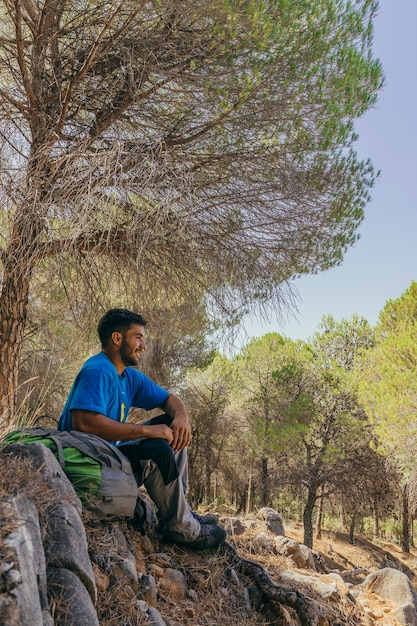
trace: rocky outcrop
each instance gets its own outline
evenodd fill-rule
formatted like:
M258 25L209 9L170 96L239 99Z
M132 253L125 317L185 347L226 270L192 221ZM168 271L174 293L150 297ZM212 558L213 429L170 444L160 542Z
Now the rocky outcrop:
M12 626L27 626L37 624L48 626L54 623L50 610L51 605L59 612L64 608L70 618L66 624L95 626L99 624L95 609L97 594L92 565L90 560L84 527L81 517L81 504L72 486L52 453L42 444L27 446L15 444L7 448L7 454L31 461L28 467L37 483L37 488L45 492L45 507L42 521L36 507L28 496L17 496L1 502L1 520L8 519L9 528L3 529L3 547L4 555L3 566L6 570L0 589L0 622Z
M114 623L144 623L156 626L182 626L185 621L164 617L164 608L171 606L180 607L186 623L197 623L202 599L197 572L202 566L193 569L191 575L186 567L174 549L169 553L160 550L158 540L130 531L126 522L94 522L83 516L80 501L53 454L41 444L8 446L0 455L30 463L30 470L20 470L26 482L25 488L0 498L1 533L0 552L0 623L9 626L54 626L93 626L105 622L110 614ZM244 623L250 623L254 611L263 612L272 623L312 626L335 624L380 624L417 626L417 596L407 576L401 572L387 568L371 574L365 570L329 570L322 555L285 536L282 517L271 509L260 510L257 519L222 518L232 540L239 542L243 533L250 528L252 535L247 544L250 553L267 560L269 554L282 558L282 566L274 581L260 564L242 557L236 548L227 542L214 556L203 555L201 564L211 557L219 563L218 593L230 605L235 606ZM379 612L369 606L369 597L373 594L381 598L383 608Z

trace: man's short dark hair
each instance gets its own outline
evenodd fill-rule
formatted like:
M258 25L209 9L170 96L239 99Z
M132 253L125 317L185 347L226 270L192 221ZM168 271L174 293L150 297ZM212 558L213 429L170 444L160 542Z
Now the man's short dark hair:
M107 311L98 323L98 333L102 348L106 347L113 332L117 331L123 334L134 324L146 326L147 322L141 315L122 308L117 308Z

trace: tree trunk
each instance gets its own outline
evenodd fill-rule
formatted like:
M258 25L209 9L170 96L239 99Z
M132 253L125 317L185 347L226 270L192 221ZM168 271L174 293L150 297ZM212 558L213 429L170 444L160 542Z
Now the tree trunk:
M373 528L374 538L378 538L379 536L379 517L377 507L376 505L373 505Z
M342 531L345 531L347 527L347 517L345 503L342 495L342 500L340 510L340 523Z
M349 542L352 546L354 543L354 533L356 520L356 516L357 515L353 514L351 520L349 532Z
M315 538L319 540L322 538L322 525L323 509L324 503L323 492L323 488L322 486L319 499L318 506L316 521L315 534Z
M248 486L247 493L246 509L246 513L248 516L251 510L252 490L252 469L251 467L249 474Z
M308 495L306 504L304 508L303 515L304 534L304 538L303 543L312 550L313 546L313 525L312 521L314 508L317 496L317 487L310 485L308 491Z
M16 410L16 398L18 383L19 364L27 318L27 307L31 277L35 263L37 244L39 234L36 230L36 219L31 211L25 214L22 209L17 215L10 237L10 242L3 255L3 276L0 295L0 431L12 424L15 418Z
M205 502L206 503L210 502L211 486L211 469L210 456L208 453L205 458L205 494L204 498Z
M269 490L268 467L268 458L264 457L261 460L261 483L262 487L261 494L261 504L260 502L261 507L268 506L269 500Z
M402 550L405 554L410 552L410 533L409 518L408 495L408 484L405 484L403 488L402 495Z

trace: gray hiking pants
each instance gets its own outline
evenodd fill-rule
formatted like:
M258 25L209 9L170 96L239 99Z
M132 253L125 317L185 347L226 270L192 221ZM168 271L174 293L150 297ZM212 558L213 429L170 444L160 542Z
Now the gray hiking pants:
M175 453L166 440L142 438L119 446L121 450L129 460L136 478L138 485L144 485L157 508L159 517L164 526L164 531L171 540L181 543L193 541L198 537L200 530L200 525L193 515L185 497L188 485L188 460L186 448ZM145 422L149 424L163 423L170 425L172 419L167 415L162 415Z

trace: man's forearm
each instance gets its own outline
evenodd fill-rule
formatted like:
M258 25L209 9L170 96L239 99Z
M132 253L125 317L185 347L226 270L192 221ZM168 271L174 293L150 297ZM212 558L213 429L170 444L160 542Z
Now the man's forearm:
M72 429L93 434L109 441L120 441L142 437L158 438L164 438L171 442L172 436L172 431L165 425L151 426L153 425L138 424L126 422L124 423L118 422L99 413L79 410L74 410L72 413Z

